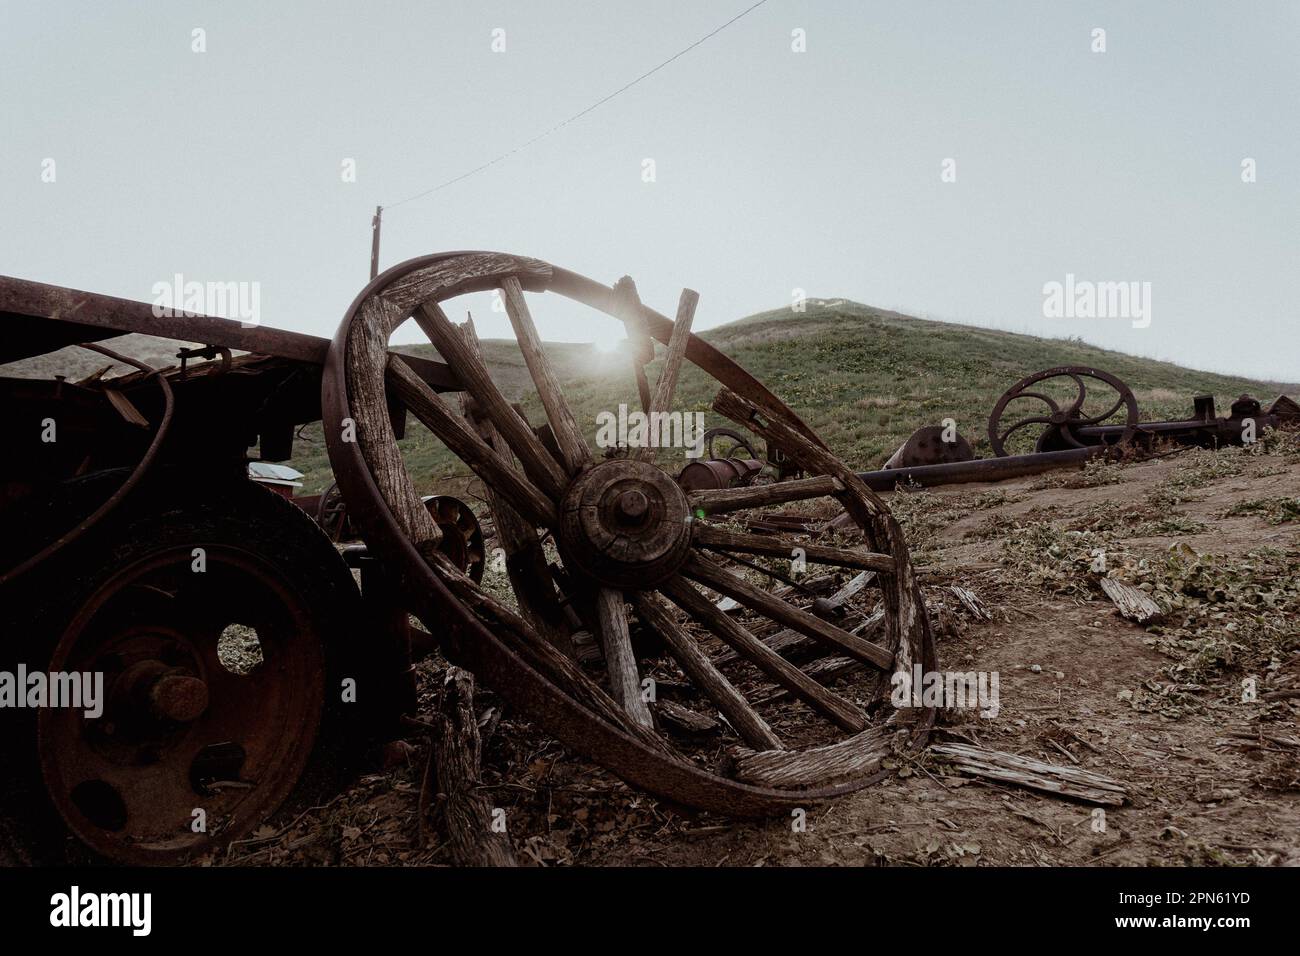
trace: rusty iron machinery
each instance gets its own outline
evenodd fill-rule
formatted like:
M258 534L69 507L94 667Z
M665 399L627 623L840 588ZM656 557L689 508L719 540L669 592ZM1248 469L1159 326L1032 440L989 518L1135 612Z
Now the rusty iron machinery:
M373 280L352 304L331 345L323 379L322 412L330 460L352 516L370 550L393 568L414 613L431 629L446 634L445 651L561 741L645 790L688 805L735 816L763 815L849 792L881 779L883 757L895 744L913 748L925 742L934 716L929 708L885 708L879 717L816 681L762 642L754 633L777 624L876 670L872 696L885 695L893 669L935 665L932 635L902 533L883 502L834 456L792 410L726 356L689 332L696 295L684 291L675 321L639 303L629 279L612 288L536 259L474 251L428 256L397 265ZM720 383L715 409L787 455L800 469L827 476L864 536L866 549L831 548L796 537L734 533L724 522L765 503L764 494L796 483L688 493L642 456L595 461L544 352L525 296L548 291L634 325L668 349L653 408L670 409L677 367L689 360ZM485 482L519 610L461 574L438 554L439 530L427 520L392 436L387 412L394 396ZM723 555L740 554L787 558L800 545L810 562L875 572L881 591L879 627L855 635L747 581ZM556 444L549 449L492 380L471 329L450 323L442 304L460 294L499 289ZM689 689L689 704L724 716L730 757L721 762L669 735L646 697L646 677L666 670ZM386 347L392 332L411 317L444 357L472 401L468 422ZM568 653L562 606L574 611L603 646L604 673L585 671ZM739 674L713 664L720 648L758 667L767 679L759 693ZM769 701L773 685L809 709L800 716ZM717 608L715 593L731 597L750 612L739 620ZM658 649L638 657L632 632L653 634ZM542 535L554 540L563 566L547 562ZM356 421L356 441L345 441L344 420Z
M440 550L454 565L477 581L481 581L486 565L483 530L472 508L462 500L450 495L428 495L421 498L424 506L441 531ZM336 481L319 498L311 512L324 533L336 544L358 540L360 535L348 518L346 503Z
M677 478L679 485L687 491L733 487L742 487L760 483L763 476L764 462L754 459L723 458L693 461L683 467Z
M1007 442L1017 431L1036 425L1042 426L1032 448L1035 453L1083 448L1098 442L1088 442L1081 434L1081 429L1106 423L1121 411L1125 414L1122 429L1110 444L1125 444L1132 440L1139 423L1138 406L1132 390L1117 377L1100 369L1077 366L1063 366L1044 370L1023 378L1001 396L991 412L988 427L989 443L997 457L1008 456ZM1103 411L1088 415L1085 407L1089 396L1087 381L1103 384L1116 393L1116 399ZM1040 414L1025 416L1004 428L1002 420L1011 404L1026 400L1045 407ZM1074 395L1063 398L1049 394L1053 380L1067 380Z

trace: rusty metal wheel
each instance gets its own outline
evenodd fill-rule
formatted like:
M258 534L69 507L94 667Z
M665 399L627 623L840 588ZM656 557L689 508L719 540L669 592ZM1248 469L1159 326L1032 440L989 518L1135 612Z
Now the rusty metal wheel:
M321 496L318 503L315 520L329 539L336 544L349 539L346 508L341 492L336 481Z
M744 460L751 460L760 458L753 448L752 439L731 428L715 427L707 430L704 434L704 450L703 457L707 460L718 460L736 458Z
M423 501L427 510L438 526L442 536L440 550L457 568L465 572L475 582L481 582L486 567L484 537L481 526L472 508L466 503L450 495L425 496Z
M1043 425L1033 445L1032 452L1059 451L1099 444L1101 439L1088 440L1082 429L1106 423L1124 409L1124 430L1113 444L1125 444L1131 441L1138 427L1139 413L1136 399L1129 387L1117 377L1100 369L1070 366L1047 369L1026 377L1007 390L999 399L990 416L987 430L990 444L996 456L1005 457L1014 452L1008 450L1008 442L1017 431L1032 425ZM1105 385L1116 394L1116 399L1104 412L1089 415L1084 408L1089 396L1085 378ZM1051 410L1049 414L1028 416L1003 429L1002 419L1011 403L1027 399L1045 405ZM1058 395L1049 394L1053 388L1057 389Z
M220 847L266 821L293 793L315 761L323 778L362 740L364 707L349 710L341 700L340 681L349 676L358 682L357 700L379 694L358 657L346 650L359 621L358 594L349 570L307 516L284 500L248 482L234 482L220 489L196 489L196 500L137 503L70 556L51 592L61 594L62 609L47 608L49 645L36 641L22 652L28 672L102 675L101 713L88 715L83 708L42 708L35 718L35 761L50 803L68 830L97 855L122 864L172 864Z
M447 652L562 741L647 791L699 808L736 815L760 815L852 791L881 778L883 758L894 749L922 745L934 714L918 700L890 708L891 675L936 667L930 627L901 530L885 505L780 401L735 363L689 332L697 296L685 290L674 321L640 304L629 279L611 288L537 260L495 253L448 253L407 261L376 278L353 302L332 343L323 383L323 421L331 462L364 539L406 581L408 601L432 632L447 635ZM654 451L634 447L626 458L597 461L544 352L523 293L550 291L626 322L668 348L649 411L669 412L681 363L688 359L722 385L713 408L819 477L757 487L687 493L653 461ZM439 552L441 534L422 507L396 446L387 408L395 397L484 481L518 609L456 570ZM744 554L790 559L796 547L812 563L872 573L881 588L878 612L851 631L825 620L748 579L727 556ZM499 288L554 440L547 445L492 380L471 327L452 325L439 303L459 294ZM860 527L867 548L831 547L797 536L747 534L727 525L738 511L832 495L839 499ZM386 347L393 330L413 316L465 388L459 414ZM681 701L721 715L724 746L696 747L670 734L654 688L673 685ZM835 690L761 638L785 627L804 651L867 667L870 678L851 695ZM604 674L586 672L568 653L575 621L601 639ZM656 637L659 643L637 660L632 634ZM718 608L717 594L746 608L741 618Z

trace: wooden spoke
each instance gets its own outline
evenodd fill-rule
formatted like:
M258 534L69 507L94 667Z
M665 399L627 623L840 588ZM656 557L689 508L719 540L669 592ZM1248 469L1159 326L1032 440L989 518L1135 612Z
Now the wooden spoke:
M590 449L563 394L562 388L543 349L542 343L524 298L522 288L515 277L507 277L502 284L503 300L526 364L540 397L560 451L567 472L573 477L592 463Z
M596 606L599 628L613 697L634 722L648 728L653 728L653 719L646 703L642 698L640 678L632 648L623 594L620 590L602 586L596 593Z
M485 493L500 544L505 553L507 574L516 595L521 615L548 641L570 657L575 655L572 640L536 528L510 502L493 483L484 481ZM513 455L491 422L479 413L477 405L467 393L461 392L462 412L484 441L507 463L513 465ZM468 320L461 329L467 345L481 357L481 349L472 320Z
M688 493L688 501L694 514L713 515L829 496L841 489L835 479L829 476L810 477L757 486L696 491Z
M430 302L421 306L413 315L417 323L462 381L467 391L473 394L484 414L489 418L520 460L526 473L539 488L557 502L562 495L568 480L564 471L542 444L525 420L521 418L495 384L481 357L467 345L461 333L436 303Z
M642 317L642 305L634 282L630 276L624 276L614 284L615 312L624 323L630 346L630 358L641 404L642 410L648 412L653 401L644 366L654 358L654 344L646 333Z
M670 338L664 363L658 378L649 409L650 421L654 421L653 416L671 411L676 386L690 336L690 331L699 297L693 290L684 289L680 296L676 319ZM648 444L634 451L634 457L644 461L653 461L656 450Z
M814 443L787 423L726 387L715 397L714 410L748 427L784 451L802 468L827 475L836 485L835 496L864 531L874 547L887 552L895 558L895 569L881 573L882 602L886 609L886 643L894 652L893 668L908 674L916 663L928 670L934 669L933 634L902 529L881 498L858 476L821 445Z
M684 574L789 628L833 646L849 656L882 669L889 669L893 666L894 655L880 646L864 640L809 613L791 605L695 553L691 555L684 568Z
M428 560L454 594L489 619L506 634L514 638L513 649L545 675L614 726L620 728L657 751L670 753L672 749L667 742L650 728L635 720L600 687L591 680L576 662L539 637L514 610L481 588L440 553L436 553Z
M794 427L732 391L724 388L716 396L713 404L714 410L760 435L790 456L800 467L829 477L839 484L836 490L844 491L851 488L858 508L848 507L850 511L864 511L867 518L889 512L883 500L827 450L798 432Z
M400 356L393 354L388 359L387 380L410 410L484 481L496 487L514 507L534 522L552 528L559 526L555 504L512 467L510 463L484 442L469 424L415 374Z
M859 708L822 686L772 650L742 626L727 616L691 584L681 577L673 577L661 588L665 594L740 655L751 662L773 680L844 729L855 732L863 730L867 725L866 717Z
M802 549L806 561L863 570L890 571L896 566L893 558L887 555L852 549L826 546L803 542L776 536L733 532L697 522L693 536L695 544L719 550L791 558L795 549Z
M636 599L636 607L643 620L661 636L673 657L690 680L706 693L744 741L757 750L783 750L783 744L767 723L754 711L745 698L714 665L686 629L675 619L671 610L658 595L652 592L640 592Z

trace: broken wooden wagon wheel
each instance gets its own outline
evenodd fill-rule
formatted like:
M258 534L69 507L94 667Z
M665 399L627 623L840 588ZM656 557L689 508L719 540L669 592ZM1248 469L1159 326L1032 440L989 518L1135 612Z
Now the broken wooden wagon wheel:
M351 306L332 343L323 383L323 419L331 462L365 541L402 578L411 608L445 643L447 653L570 747L646 790L698 808L735 815L761 815L853 791L882 777L881 761L896 747L920 747L928 735L934 712L909 697L908 706L868 711L889 698L890 674L935 667L931 632L902 533L883 503L781 402L735 363L689 332L697 296L684 291L675 322L629 298L630 280L616 290L538 260L495 253L445 253L407 261L373 280ZM653 449L633 448L628 458L597 461L557 381L524 298L524 291L553 292L617 318L631 316L668 349L650 411L670 411L679 367L687 358L723 385L714 408L783 450L804 469L832 477L687 495L653 460ZM390 394L398 399L484 481L519 610L452 567L438 552L438 537L401 460L388 415ZM743 553L790 558L795 547L811 562L875 572L882 589L876 643L817 617L749 581L717 555ZM439 303L461 293L499 289L554 439L549 448L492 380L471 327L452 325ZM735 532L707 518L771 504L826 496L829 487L856 520L872 550L833 547L796 539ZM703 589L718 592L812 644L877 671L866 706L818 682L723 611ZM728 721L729 759L674 743L656 725L641 677L662 674L677 691L709 704ZM461 416L386 348L393 330L413 316L464 386ZM607 673L604 687L570 655L573 612L601 640ZM662 641L661 657L634 655L629 602L640 624ZM553 537L557 551L547 553L540 528Z
M1034 445L1034 452L1059 451L1099 444L1101 439L1089 440L1081 430L1107 422L1123 408L1125 412L1125 429L1113 444L1125 444L1131 441L1138 427L1139 415L1136 399L1131 389L1116 376L1096 368L1067 366L1043 370L1026 377L1007 390L999 399L990 416L987 430L990 444L996 456L1005 457L1009 454L1006 444L1009 438L1020 429L1037 424L1044 426ZM1084 378L1102 382L1118 394L1114 404L1101 414L1087 416L1084 407L1088 394ZM1029 398L1050 408L1049 414L1024 417L1005 429L1001 429L1002 419L1010 403ZM1042 387L1030 391L1030 387L1058 378L1071 380L1076 394L1066 407Z

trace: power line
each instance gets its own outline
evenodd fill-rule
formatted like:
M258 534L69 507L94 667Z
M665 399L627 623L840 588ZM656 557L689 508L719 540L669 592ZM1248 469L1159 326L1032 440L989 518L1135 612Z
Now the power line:
M658 72L727 28L767 2L769 0L760 0L675 54L601 99L551 127L535 137L468 171L409 197L384 207L389 210L437 192L487 169L499 163L576 121Z

